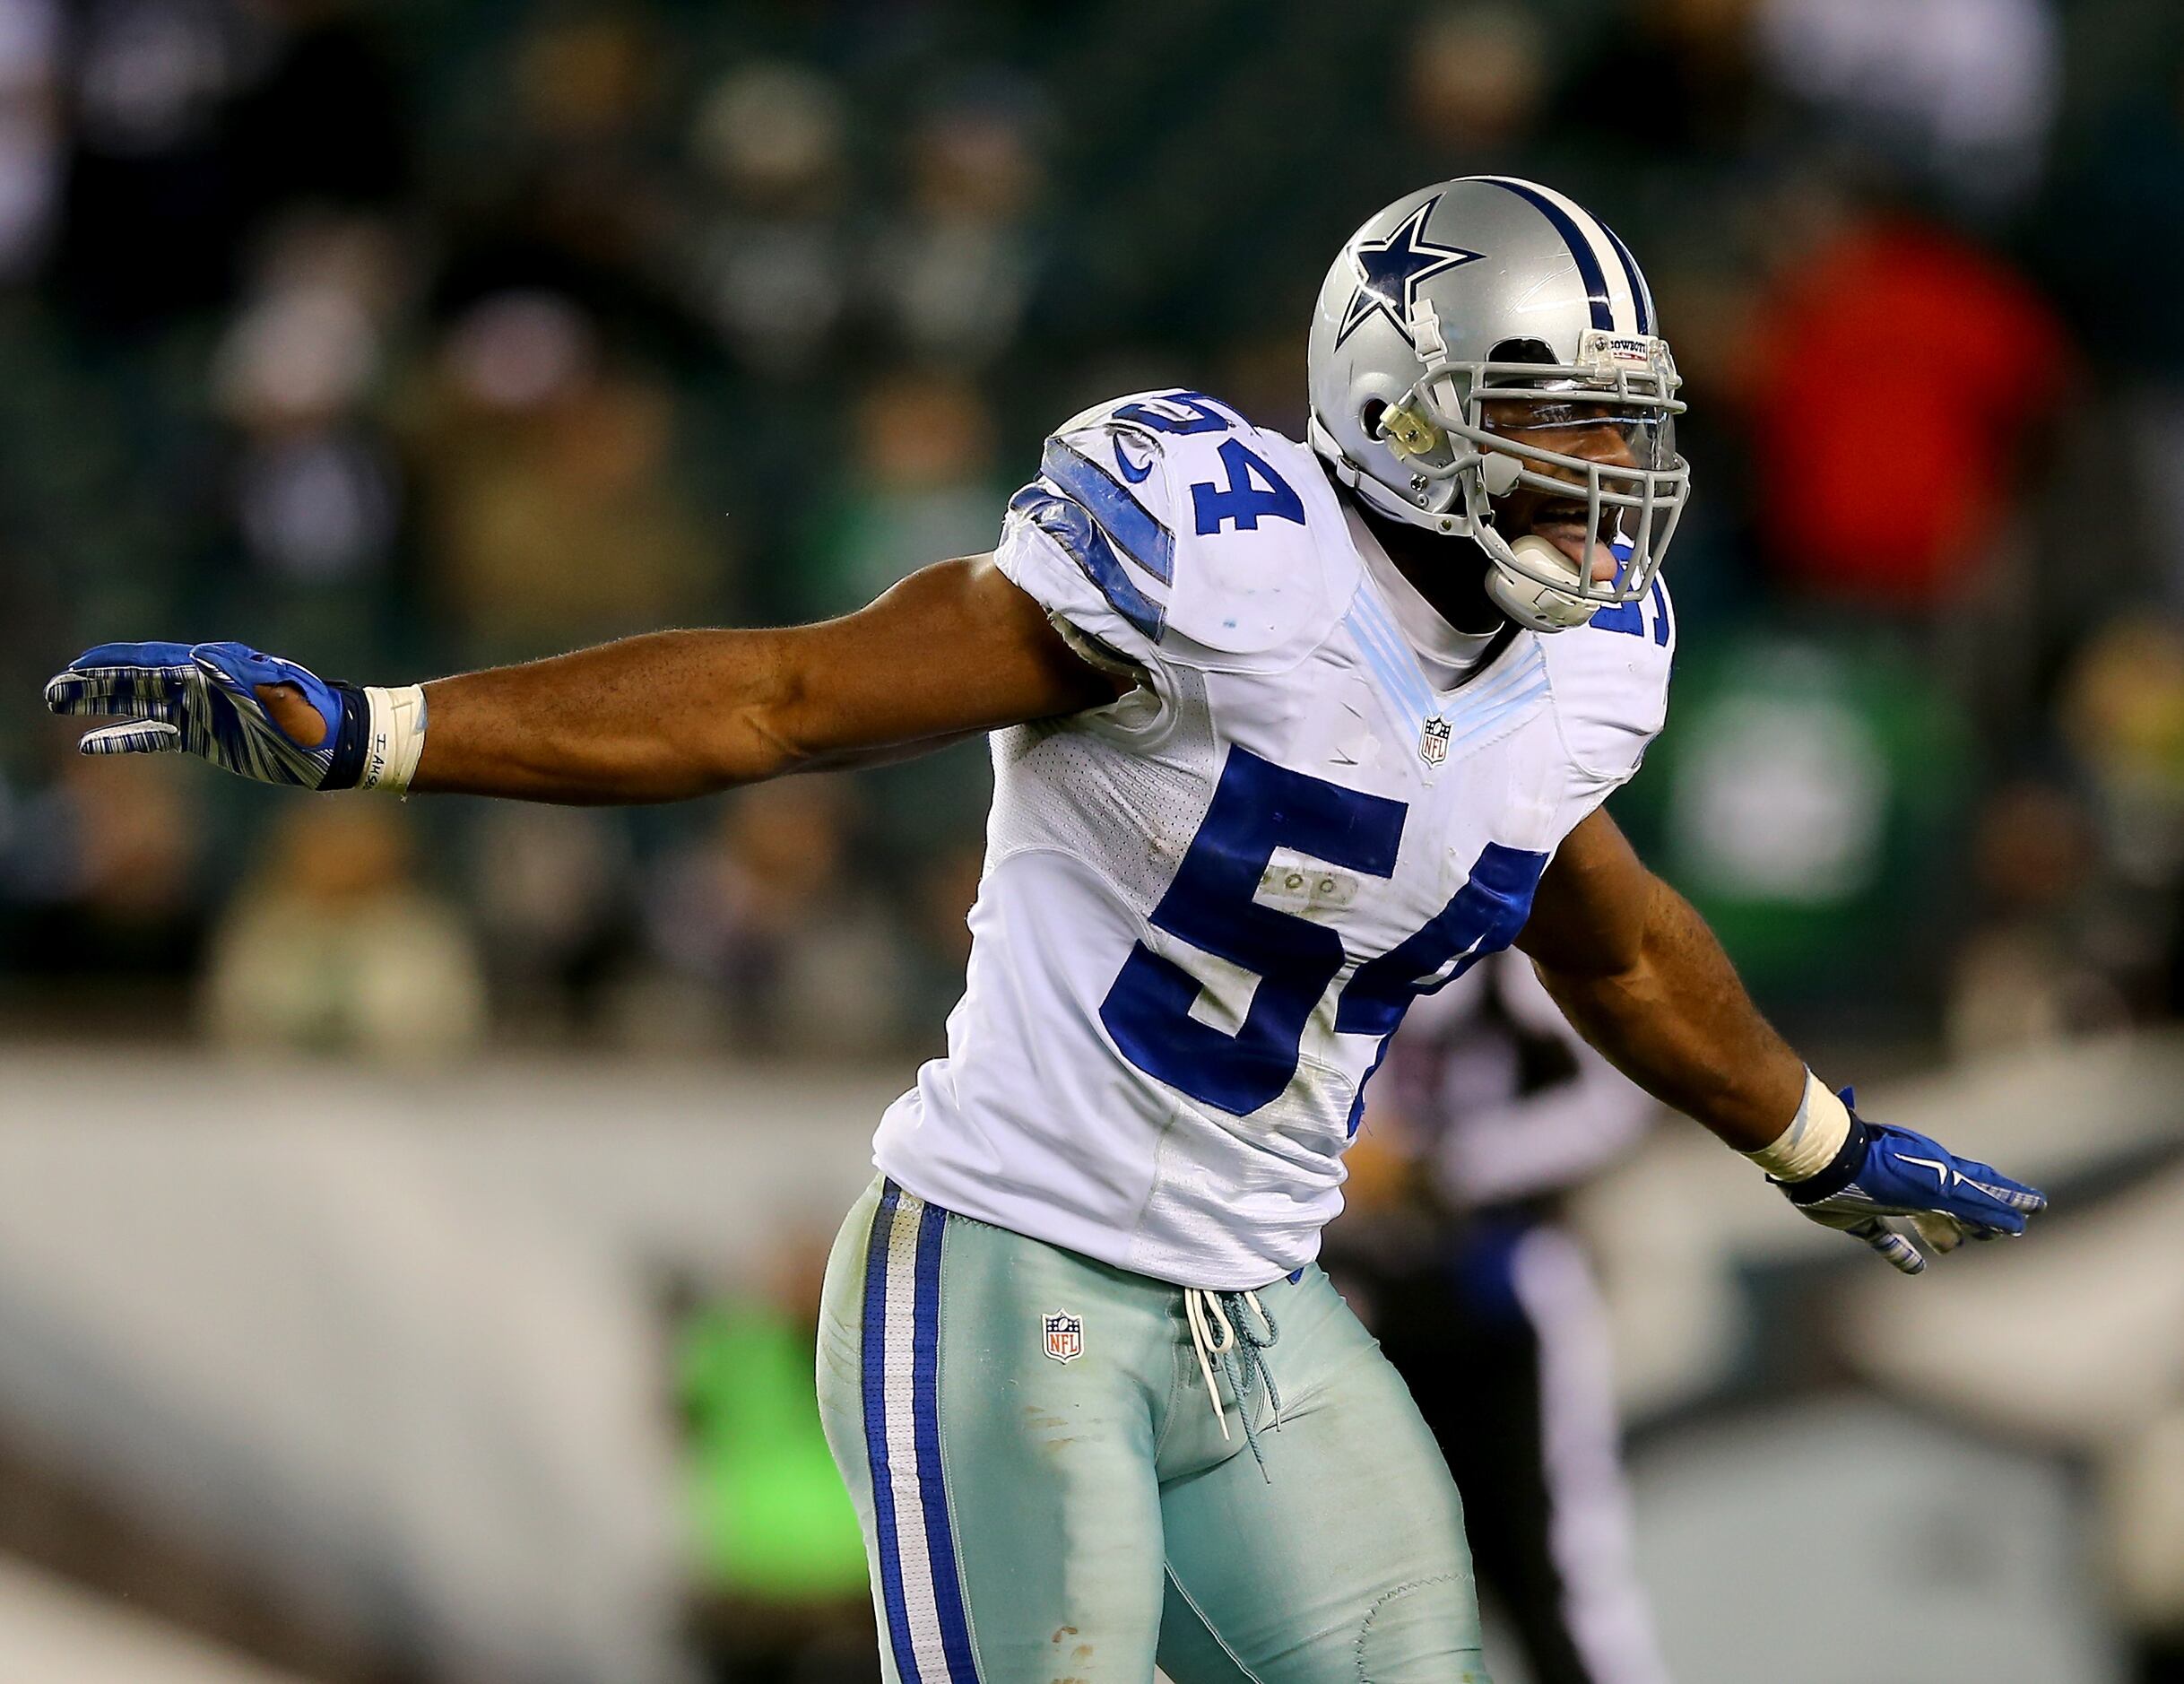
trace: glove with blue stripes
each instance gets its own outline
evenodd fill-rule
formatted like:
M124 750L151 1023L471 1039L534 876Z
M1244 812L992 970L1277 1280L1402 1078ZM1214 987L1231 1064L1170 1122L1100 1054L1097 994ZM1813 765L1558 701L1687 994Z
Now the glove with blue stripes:
M1924 1249L1945 1254L1969 1238L1981 1241L2023 1234L2028 1217L2046 1208L2046 1196L1980 1162L1959 1158L1930 1138L1910 1130L1866 1121L1855 1114L1853 1092L1845 1088L1840 1097L1850 1127L1841 1145L1823 1168L1803 1178L1775 1181L1790 1202L1809 1219L1863 1240L1900 1272L1915 1275L1928 1267Z
M197 643L108 643L88 650L47 684L47 707L58 716L116 716L117 722L87 732L79 747L87 755L186 751L256 781L315 789L405 788L421 750L424 724L423 693L416 686L398 692L328 681L294 663L266 655L236 642ZM260 686L290 686L318 716L322 729L315 743L301 742L277 725L257 693Z

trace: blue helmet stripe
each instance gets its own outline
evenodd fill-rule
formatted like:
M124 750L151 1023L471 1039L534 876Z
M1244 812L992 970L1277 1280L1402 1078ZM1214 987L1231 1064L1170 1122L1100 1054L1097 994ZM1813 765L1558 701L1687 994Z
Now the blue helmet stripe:
M1506 178L1481 177L1481 179L1500 187L1524 199L1540 212L1564 239L1578 266L1580 275L1587 290L1592 326L1602 331L1615 331L1613 310L1606 276L1590 242L1567 211L1528 183Z
M1642 334L1651 334L1651 302L1649 289L1632 253L1612 229L1602 221L1599 225L1615 249L1621 262L1636 310L1638 332Z

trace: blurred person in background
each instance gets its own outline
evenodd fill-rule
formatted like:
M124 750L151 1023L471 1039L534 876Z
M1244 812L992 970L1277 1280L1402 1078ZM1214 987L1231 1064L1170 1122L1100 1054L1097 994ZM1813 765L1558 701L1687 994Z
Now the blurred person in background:
M649 1034L706 1046L724 1043L742 1050L856 1057L897 1046L905 1030L905 958L896 928L869 882L859 880L854 799L847 786L805 779L754 787L724 804L709 829L663 862L646 907L647 943L667 973L640 994Z
M0 0L0 285L18 283L34 273L53 238L61 190L65 141L59 104L61 12L57 0Z
M740 360L767 378L814 376L853 299L852 232L845 212L847 113L840 89L818 69L789 63L760 62L741 65L705 92L691 126L689 200L674 229L680 287L697 315L712 325Z
M102 976L160 1015L169 1015L169 997L198 972L207 938L202 878L206 841L198 793L152 766L119 782L83 779L76 767L63 763L51 785L25 793L15 803L1 860L10 926L4 968L21 977L50 979Z
M993 508L1005 495L994 475L995 424L990 407L977 386L960 375L923 368L905 370L868 386L856 399L853 425L861 453L861 471L849 481L823 486L810 524L806 564L795 576L792 610L799 619L845 612L865 603L940 553L971 553L990 539Z
M274 828L257 871L224 910L212 939L203 1010L215 1038L232 1047L284 1047L316 1053L359 1055L389 1063L429 1062L474 1046L486 1027L486 991L475 947L453 909L416 883L406 830L396 809L342 803L294 811Z
M1556 106L1556 123L1587 137L1586 153L1598 167L1640 162L1643 181L1690 180L1694 165L1743 162L1764 114L1755 22L1764 0L1619 0ZM1621 92L1636 84L1661 91L1648 118L1649 143L1634 159L1626 151L1627 130L1616 118Z
M2110 960L2141 1015L2174 1015L2184 1007L2184 620L2173 614L2150 620L2117 620L2100 628L2080 646L2063 678L2058 699L2062 738L2091 785L2102 873L2119 900L2128 935Z
M572 1033L598 1029L611 985L635 966L633 863L628 832L608 815L580 809L498 807L481 814L469 832L469 897L495 1004L494 1018L505 1036L525 1044L558 1044Z
M507 289L537 289L569 294L620 330L638 328L659 315L666 299L646 261L663 224L674 214L665 161L672 49L660 17L645 8L527 9L511 16L513 30L495 43L502 50L476 60L478 78L456 114L464 143L449 148L455 208L446 278L448 297L476 296Z
M521 655L693 615L722 588L726 533L702 529L674 476L675 404L672 392L648 370L618 365L602 343L597 326L573 300L547 291L508 291L478 300L453 325L443 342L413 451L430 548L429 581L464 649L473 657Z
M2143 1003L2147 983L2164 990L2169 981L2149 959L2160 959L2104 891L2093 820L2080 801L2063 788L2026 779L1995 790L1981 806L1972 837L1972 866L1980 904L1977 919L1954 951L1945 1029L1949 1051L1962 1063L2125 1026L2131 1020L2134 994Z
M1628 1496L1623 1479L1607 1318L1585 1247L1566 1222L1568 1196L1621 1159L1656 1114L1655 1106L1569 1027L1526 959L1504 951L1417 1007L1395 1037L1348 1165L1346 1217L1328 1230L1328 1269L1410 1386L1457 1480L1480 1583L1506 1610L1535 1684L1668 1684L1633 1557Z
M1935 187L1946 200L1988 218L2005 213L2036 187L2060 101L2059 23L2052 0L1926 0L1908 9L1893 0L1758 0L1753 13L1758 64L1832 144L1856 148L1888 161L1896 170Z
M870 1597L862 1536L820 1427L812 1363L829 1236L806 1229L773 1246L758 1280L709 1291L682 1281L670 1300L680 1402L685 1428L684 1476L698 1571L694 1624L712 1676L720 1684L878 1684Z
M58 256L65 299L80 319L128 334L153 334L223 299L251 230L273 213L301 202L358 207L386 204L408 185L408 164L394 69L371 9L337 0L100 0L77 8L68 56L73 142Z
M154 331L178 317L218 302L231 279L237 237L248 217L223 143L223 119L266 63L268 14L221 0L111 0L81 8L68 56L68 109L72 142L58 263L71 314L108 331L135 334Z
M247 221L265 221L288 207L308 206L333 212L384 213L414 190L412 137L417 124L398 44L384 11L362 0L253 0L241 9L264 34L251 57L257 74L250 80L224 122L229 174L244 187Z
M2184 36L2174 16L2125 7L2103 18L2110 65L2084 94L2084 109L2059 151L2055 175L2026 232L2036 268L2065 308L2098 374L2099 402L2075 419L2089 436L2084 493L2102 499L2119 562L2135 563L2133 586L2158 593L2172 605L2184 606L2184 477L2175 470L2176 439L2184 434L2184 351L2173 335L2174 291L2164 280L2184 261ZM2067 629L2082 633L2085 603L2058 591Z
M1043 169L1033 146L1034 115L1028 88L996 82L953 98L919 118L909 142L910 185L901 208L872 243L870 284L889 334L921 358L972 367L992 360L1013 343L1036 279L1037 256L1028 221L1042 185Z
M1452 166L1506 167L1530 139L1541 116L1551 73L1542 28L1534 16L1520 7L1490 3L1439 8L1424 15L1402 59L1405 111L1417 139L1440 151Z
M962 993L973 944L969 916L975 906L984 864L984 841L967 838L940 847L922 866L911 910L910 996L921 1004L911 1020L944 1019L948 1008Z
M2000 539L2021 510L2025 466L2064 392L2073 352L2054 309L1998 255L1907 207L1861 202L1859 192L1832 182L1787 186L1775 213L1799 230L1781 252L1750 322L1740 395L1751 432L1754 505L1765 512L1757 532L1770 559L1807 599L1919 619L1991 589Z
M235 535L250 567L229 589L238 600L250 600L286 635L310 635L349 646L344 661L368 661L377 653L379 613L404 512L403 487L394 447L375 404L384 381L393 315L403 301L409 254L394 228L362 218L299 217L270 236L252 286L214 350L212 374L213 400L235 433L228 492Z

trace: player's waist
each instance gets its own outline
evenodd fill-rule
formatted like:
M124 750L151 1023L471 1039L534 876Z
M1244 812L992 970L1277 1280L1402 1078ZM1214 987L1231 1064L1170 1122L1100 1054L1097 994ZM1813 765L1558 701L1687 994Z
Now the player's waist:
M1317 1256L1320 1228L1340 1208L1339 1164L1324 1159L1308 1168L1239 1151L1231 1141L1224 1152L1185 1153L1173 1115L1165 1132L1156 1119L1137 1117L1119 1130L1113 1112L1091 1125L1080 1115L1070 1129L1057 1129L1050 1116L1031 1120L958 1110L945 1081L931 1075L888 1109L875 1137L875 1164L922 1196L976 1220L1174 1284L1228 1289L1254 1287L1292 1272Z

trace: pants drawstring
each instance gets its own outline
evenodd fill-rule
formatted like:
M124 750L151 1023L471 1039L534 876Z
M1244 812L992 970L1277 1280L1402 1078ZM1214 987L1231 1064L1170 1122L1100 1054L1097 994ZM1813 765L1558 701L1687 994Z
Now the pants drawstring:
M1264 1476L1271 1482L1257 1436L1248 1399L1253 1381L1264 1388L1277 1432L1282 1424L1280 1395L1262 1354L1278 1341L1277 1324L1254 1290L1224 1292L1200 1289L1185 1289L1184 1300L1197 1361L1225 1441L1230 1437L1224 1404L1214 1373L1216 1358L1228 1376L1248 1445ZM1247 1307L1257 1324L1244 1314Z

